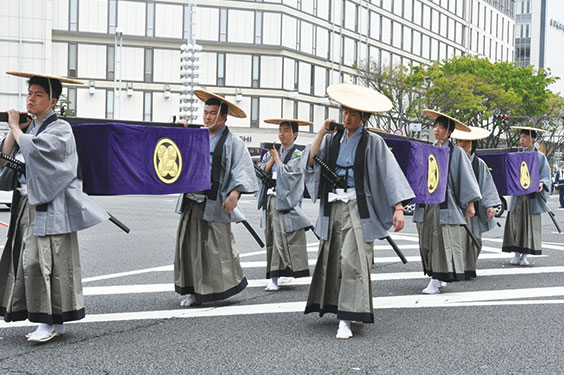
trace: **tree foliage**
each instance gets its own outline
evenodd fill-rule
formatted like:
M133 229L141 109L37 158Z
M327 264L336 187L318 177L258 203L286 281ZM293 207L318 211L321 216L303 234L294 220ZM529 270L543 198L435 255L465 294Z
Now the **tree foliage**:
M422 65L411 67L396 66L391 68L383 68L372 63L369 69L358 70L365 83L388 96L392 100L394 107L388 115L390 124L387 128L394 127L406 130L410 122L420 122L428 125L432 122L422 115L423 108L430 108L450 115L471 126L487 127L493 134L484 143L484 147L503 147L514 144L518 139L518 134L509 128L514 125L525 125L552 126L553 134L557 135L563 120L550 116L562 116L564 98L551 93L548 87L558 78L551 76L550 71L544 70L535 70L530 66L520 67L513 63L505 62L492 63L488 59L470 55L435 62L430 65ZM510 116L506 122L499 119L504 115Z

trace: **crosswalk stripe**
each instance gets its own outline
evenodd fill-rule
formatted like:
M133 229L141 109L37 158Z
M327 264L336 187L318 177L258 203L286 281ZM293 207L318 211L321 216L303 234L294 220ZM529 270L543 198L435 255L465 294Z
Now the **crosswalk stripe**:
M148 284L126 285L83 287L83 295L88 296L108 295L123 294L156 293L163 292L174 292L174 287L173 283L168 283L164 284ZM482 269L478 270L478 277L493 276L523 275L549 273L564 273L564 266L557 266L555 267L530 267L528 268L518 267L487 269ZM371 274L371 281L388 281L418 279L429 279L421 271L419 272L376 273ZM311 282L311 277L303 277L305 278L294 279L288 283L281 284L282 287L287 286L309 285ZM254 280L248 280L248 288L265 287L269 281L268 279L258 279Z
M91 277L85 278L81 281L85 283L115 278L130 276L153 272L169 272L173 271L173 265L162 266L149 268L129 271ZM480 259L508 259L512 257L512 255L508 253L500 253L498 254L480 254ZM250 261L246 262L241 262L241 266L244 268L266 268L266 261ZM399 258L395 256L391 257L378 257L374 258L375 264L386 263L399 263ZM411 262L420 262L420 256L407 256L406 259ZM315 266L316 262L316 259L309 259L307 263L311 266ZM543 255L539 256L535 256L535 258L546 257Z
M373 297L374 310L383 309L431 308L444 307L487 306L503 305L564 304L564 299L554 300L540 298L560 297L564 296L564 287L543 287L539 288L511 289L426 295L421 294L400 296ZM196 318L226 316L234 316L281 313L302 313L305 308L305 302L292 302L250 305L235 305L216 307L207 307L183 309L131 312L124 312L105 314L90 314L80 321L65 323L76 324L123 321L148 320L179 318ZM10 323L0 322L0 329L37 325L28 321ZM526 298L535 298L530 301Z

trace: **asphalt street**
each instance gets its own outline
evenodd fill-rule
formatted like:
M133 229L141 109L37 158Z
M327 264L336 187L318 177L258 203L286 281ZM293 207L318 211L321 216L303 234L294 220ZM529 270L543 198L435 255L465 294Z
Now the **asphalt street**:
M113 197L94 197L102 206L129 226L132 233L126 234L108 222L79 233L80 249L87 317L79 322L66 325L67 333L45 344L30 344L23 336L35 328L28 322L0 323L0 373L5 374L226 374L500 374L554 374L563 372L564 332L564 234L557 234L547 214L543 216L543 256L530 256L530 267L510 266L511 254L501 253L502 227L484 234L484 247L478 261L478 279L448 284L439 295L431 296L420 294L429 282L422 272L415 226L408 216L406 228L393 236L410 262L403 266L385 241L376 241L372 280L375 314L375 324L352 324L354 337L348 340L336 340L337 319L331 315L303 314L310 279L294 279L276 292L265 292L265 255L242 225L234 225L233 229L249 286L241 293L224 301L187 308L179 307L180 297L174 292L172 267L178 218L174 211L176 196L117 196ZM240 202L249 222L258 230L259 216L254 197L244 196ZM311 272L315 264L318 240L308 231L308 249ZM557 194L548 201L560 224L564 228L564 210L558 210ZM317 206L306 200L303 207L313 222L317 216ZM0 221L9 222L9 212L4 210L0 212ZM5 237L6 229L0 226L0 236Z

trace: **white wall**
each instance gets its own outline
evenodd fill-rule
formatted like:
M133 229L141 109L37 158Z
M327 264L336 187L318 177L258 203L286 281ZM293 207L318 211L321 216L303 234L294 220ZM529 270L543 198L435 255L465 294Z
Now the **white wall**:
M78 26L80 32L94 32L105 33L107 32L108 10L108 0L80 0L78 4L79 17Z
M92 79L106 79L106 46L100 45L82 44L78 44L78 69L77 74L81 77Z
M250 11L235 10L231 9L228 12L228 42L250 43L254 43L254 12Z
M94 118L105 118L106 93L106 89L96 89L94 94L89 94L89 88L77 88L77 101L76 105L77 111L77 116L81 117Z
M259 100L260 104L259 127L264 128L272 128L277 129L279 125L268 124L264 122L265 119L274 118L281 118L282 99L278 98L271 98L261 97Z
M197 20L195 24L195 28L196 38L204 40L217 41L219 38L219 8L197 7Z
M216 53L202 52L200 57L202 64L200 70L200 81L201 85L215 85L217 77L217 57Z
M144 48L127 47L123 47L122 65L122 69L123 73L122 80L123 81L131 80L142 81L144 77Z
M281 45L280 30L281 14L276 13L263 12L263 44L276 45Z
M68 26L69 4L69 0L53 0L52 3L53 24L53 29L64 30L68 30Z
M180 50L174 50L154 49L153 80L155 82L173 82L178 83L180 78Z
M144 93L140 91L134 91L132 96L127 96L127 90L122 90L121 97L121 104L120 119L137 120L143 120L143 107Z
M117 27L121 28L125 35L135 35L144 36L146 33L146 2L124 1L118 1L118 18Z
M183 30L183 6L179 5L161 4L156 3L155 9L155 37L178 38L182 38Z
M179 93L171 93L170 98L164 98L164 92L153 92L153 100L152 107L153 111L152 120L156 122L171 122L172 120L171 116L178 114L179 110Z
M51 44L52 50L52 65L53 69L52 70L53 74L61 76L68 76L68 43L61 43L55 42Z
M261 63L260 76L260 88L270 88L277 89L281 87L282 81L282 64L283 58L278 56L260 56Z
M251 55L227 54L226 57L226 73L225 82L227 86L245 87L249 87L251 84L251 63L252 59Z

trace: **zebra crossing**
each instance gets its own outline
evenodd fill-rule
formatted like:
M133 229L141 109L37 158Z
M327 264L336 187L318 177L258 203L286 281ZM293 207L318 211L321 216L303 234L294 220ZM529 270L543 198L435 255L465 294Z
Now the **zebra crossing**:
M191 308L158 309L159 303L154 303L144 311L128 311L127 304L122 305L120 312L87 314L86 318L73 324L84 324L102 322L169 319L174 318L201 318L221 316L241 316L259 314L301 313L304 309L310 277L293 279L287 284L282 284L282 290L274 294L263 291L269 280L248 275L264 275L266 266L265 250L240 253L241 263L249 282L248 288L239 295L240 299L231 304L214 305L213 303ZM435 295L423 295L414 289L406 294L373 296L374 309L400 309L475 306L542 304L564 304L564 286L548 286L546 287L493 289L457 292L453 291ZM164 301L179 300L172 282L162 282L162 280L172 280L173 264L168 264L154 267L87 277L82 280L87 309L91 298L110 298L114 296L127 296L131 298L141 295L155 296L155 300ZM373 283L390 283L413 280L420 283L422 289L428 279L421 271L417 234L391 234L397 244L406 254L410 267L406 270L385 241L377 241L374 245L374 266L371 276ZM551 274L564 274L564 266L552 265L547 262L529 267L521 267L508 265L513 254L501 253L501 239L484 237L484 244L478 263L478 278L503 277L517 278L529 275ZM319 244L315 241L307 244L312 271L315 264ZM0 329L33 325L27 321L11 323L0 322ZM564 251L564 245L552 242L542 243L545 250ZM293 301L275 302L277 293L292 293ZM244 293L252 293L255 297L253 303L246 303ZM269 296L270 303L260 303L261 293ZM539 262L550 257L548 254L531 258ZM139 284L139 277L145 281Z

